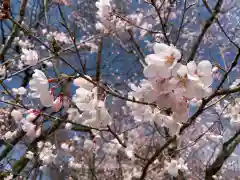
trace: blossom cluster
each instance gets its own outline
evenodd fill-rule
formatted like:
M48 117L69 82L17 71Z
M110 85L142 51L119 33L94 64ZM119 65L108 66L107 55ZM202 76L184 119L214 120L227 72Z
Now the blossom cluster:
M105 106L105 100L103 100L99 99L99 95L98 88L93 85L92 83L81 77L75 79L74 82L73 82L75 86L79 87L76 91L76 93L72 99L73 101L76 105L82 112L78 118L78 122L79 120L83 125L87 125L96 128L106 127L106 126L111 124L111 117L108 112ZM93 80L88 76L84 76L90 80ZM71 112L70 114L69 118L71 116Z
M179 62L181 59L181 53L176 47L167 45L162 43L156 43L153 48L154 50L154 54L147 55L145 59L147 66L145 67L143 72L146 79L141 80L139 87L131 84L130 85L133 91L129 93L129 97L133 97L137 100L144 101L150 103L155 103L157 107L155 109L151 106L146 107L145 105L128 102L129 107L132 111L131 114L139 121L147 121L154 122L162 126L169 128L170 134L175 134L180 124L187 121L190 103L199 101L211 93L211 89L210 87L213 81L212 74L212 64L206 60L202 60L197 64L193 61L189 62L185 65ZM171 114L165 113L164 109L170 109Z

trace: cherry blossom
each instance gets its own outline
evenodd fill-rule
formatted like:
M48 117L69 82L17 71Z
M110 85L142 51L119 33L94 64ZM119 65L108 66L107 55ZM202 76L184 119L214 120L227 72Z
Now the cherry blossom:
M44 93L48 92L49 86L48 80L44 73L44 72L40 71L42 70L35 69L34 71L34 75L33 73L32 78L29 82L29 86L30 90L31 90L35 93L32 93L32 96L36 98L39 98L40 97L40 93L44 94Z
M10 30L2 33L3 43L1 50L0 84L1 88L0 135L2 135L0 160L1 178L14 179L23 174L39 177L40 172L45 178L56 179L56 174L68 179L78 178L83 179L122 179L126 180L139 179L207 179L234 179L239 159L239 149L235 140L239 137L240 108L239 91L239 34L238 1L222 0L197 2L193 0L185 1L155 0L142 1L90 0L77 0L69 8L62 5L70 5L68 1L58 1L60 4L44 2L44 21L38 21L40 7L36 6L33 11L28 11L30 6L22 1L18 12L24 11L31 12L31 20L28 12L16 22L9 18L13 25L9 26ZM17 157L12 158L17 150Z
M26 156L28 159L32 160L34 157L34 153L30 151L27 151Z
M24 95L28 92L27 91L24 87L19 87L21 88L13 88L12 91L16 94L20 95Z
M178 81L178 86L179 86L184 89L186 93L186 97L191 98L195 97L200 98L201 98L207 95L209 91L209 87L212 83L213 80L211 72L212 72L212 66L210 62L208 61L202 61L197 65L193 62L189 62L186 67L186 65L181 65L177 71L177 77L175 77Z
M237 125L238 128L240 124L239 125L240 121L240 98L237 98L235 101L235 105L232 106L230 110L231 112L230 116L230 120L232 125L235 126Z
M21 56L21 60L25 63L23 64L30 65L32 66L37 64L39 58L38 55L37 51L29 49L30 50L23 48L22 50L23 54Z
M11 115L14 119L17 123L18 122L23 118L23 114L20 110L16 110L14 109L11 113Z
M181 159L177 160L172 159L171 162L167 162L165 161L166 166L165 168L168 173L175 177L178 175L178 171L181 170L187 171L188 169L188 167L184 164L184 160L180 158Z
M35 128L36 130L36 125L35 125L32 123L25 120L22 120L21 123L22 123L22 127L23 131L27 133L28 136L33 137L34 137L36 132Z
M51 90L49 92L49 83L47 78L43 72L39 70L35 69L37 70L34 70L34 75L33 73L32 78L29 83L29 89L33 91L32 96L34 98L40 98L40 101L42 105L46 107L50 107L52 106L54 102L54 98L53 94ZM57 100L54 105L55 107L56 105L56 103L59 107L60 99L57 99ZM57 102L58 102L59 102L58 105ZM56 110L58 109L53 109Z
M111 24L109 20L110 16L111 8L110 4L110 0L100 0L96 2L96 6L98 9L97 14L98 18L99 16L100 22L98 22L96 26L98 28L96 29L101 29L105 27L108 28L112 27L112 22Z
M167 69L172 69L177 63L180 58L181 58L181 54L180 51L173 46L172 45L170 46L167 45L162 43L157 43L153 46L154 54L151 54L146 57L146 63L149 65L154 64L154 65L162 67L163 66L169 68Z
M70 123L66 123L65 126L66 129L71 130L72 128L72 124Z

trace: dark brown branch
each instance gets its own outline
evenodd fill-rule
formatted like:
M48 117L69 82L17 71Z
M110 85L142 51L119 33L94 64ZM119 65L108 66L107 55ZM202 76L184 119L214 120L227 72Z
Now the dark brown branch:
M176 45L178 41L182 30L185 17L185 15L187 11L188 7L187 9L187 1L185 0L184 4L184 8L182 16L180 25L179 29L177 33L177 37L175 42L174 45Z
M157 0L151 0L151 3L153 7L154 7L157 14L159 18L163 33L165 40L168 45L170 45L170 41L167 35L167 33L165 27L166 26L165 23L164 23L162 18L160 12L162 6L164 5L165 1L163 1L160 7L160 8L158 8L156 2L155 1Z
M4 56L8 50L11 46L12 43L18 32L18 26L14 24L13 27L12 31L7 41L4 46L0 49L0 61L3 62L4 62ZM28 0L22 0L21 7L20 6L19 16L18 23L21 24L24 18L25 10L27 3Z
M205 180L214 180L214 178L212 176L216 174L221 168L226 160L234 151L236 147L240 142L240 131L237 131L235 135L226 142L223 144L221 152L218 155L216 159L206 170L205 176Z
M216 16L216 21L218 25L223 33L227 38L235 47L239 49L240 48L238 44L233 41L228 35L226 31L225 31L218 18ZM206 0L203 0L203 2L208 11L213 15L213 11L212 13L211 9L208 4Z
M205 34L209 28L213 23L220 11L221 6L223 2L223 0L218 0L218 1L215 6L213 10L213 12L209 19L208 18L201 32L196 41L192 47L192 49L189 57L187 61L188 62L192 61L192 59L193 61L196 54L198 48Z

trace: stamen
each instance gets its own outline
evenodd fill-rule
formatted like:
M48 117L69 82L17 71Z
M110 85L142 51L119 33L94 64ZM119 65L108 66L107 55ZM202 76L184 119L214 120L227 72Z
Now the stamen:
M172 65L175 59L175 58L172 53L170 56L166 56L166 63Z

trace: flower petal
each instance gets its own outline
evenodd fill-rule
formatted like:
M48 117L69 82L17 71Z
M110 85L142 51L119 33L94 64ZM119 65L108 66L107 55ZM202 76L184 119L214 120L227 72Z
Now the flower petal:
M145 67L143 72L145 76L145 77L150 78L157 78L155 77L167 78L171 76L171 71L167 68L163 67L165 66L150 65Z
M46 107L51 107L52 106L54 101L54 97L48 92L40 92L40 100L43 106Z
M156 43L153 47L154 53L158 55L162 55L164 52L164 54L169 52L169 48L171 47L163 43Z
M92 90L92 89L94 86L92 83L81 77L74 79L73 84L74 82L74 85L88 90ZM89 79L91 80L93 79L89 76L85 76Z
M164 64L164 60L159 57L159 56L155 54L151 54L146 56L145 60L148 65L155 64Z
M195 62L193 61L189 61L191 62L187 63L187 67L190 74L195 74L197 70L197 66Z
M188 73L188 71L187 66L183 65L181 65L177 71L177 74L181 77L185 77Z
M200 77L200 80L201 82L204 86L206 88L212 85L213 80L212 76L202 76L204 77Z
M207 60L205 60L201 61L198 65L197 70L198 68L198 74L201 76L206 76L211 75L212 70L212 66L211 62Z

